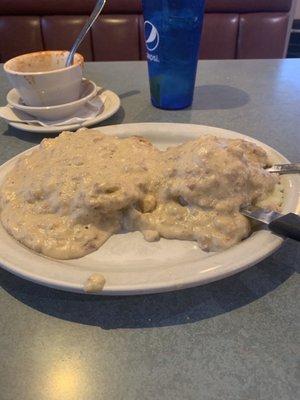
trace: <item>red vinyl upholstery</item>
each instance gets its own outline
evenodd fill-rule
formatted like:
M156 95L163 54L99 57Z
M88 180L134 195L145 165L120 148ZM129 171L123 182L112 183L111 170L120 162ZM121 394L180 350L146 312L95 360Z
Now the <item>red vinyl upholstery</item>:
M288 21L292 0L207 0L202 39L200 57L206 59L263 58L278 58L283 57L288 25ZM45 49L69 49L79 31L85 22L94 5L96 0L0 0L0 61L4 62L10 58L23 53ZM84 41L79 50L88 61L95 60L134 60L145 59L145 50L143 38L143 22L141 4L140 0L110 0L105 7L103 12Z

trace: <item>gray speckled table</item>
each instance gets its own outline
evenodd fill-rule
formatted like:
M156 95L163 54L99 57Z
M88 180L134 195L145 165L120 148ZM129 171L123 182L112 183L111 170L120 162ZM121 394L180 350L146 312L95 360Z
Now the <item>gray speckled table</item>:
M299 397L297 361L299 355L297 323L300 319L297 309L299 277L296 272L300 262L300 245L287 240L278 252L257 265L233 277L201 287L167 294L116 298L77 295L58 291L31 284L0 269L0 324L1 328L0 349L0 400L71 400L103 399L107 400L164 399L239 400L293 400ZM122 107L118 114L108 120L106 124L153 121L198 123L217 126L239 131L268 143L292 160L300 160L300 60L278 60L236 61L204 61L200 63L194 102L191 109L173 112L154 109L149 102L145 62L95 63L86 65L86 76L110 88L120 94ZM42 135L23 133L0 121L0 163L41 141ZM0 72L0 101L4 104L8 85Z

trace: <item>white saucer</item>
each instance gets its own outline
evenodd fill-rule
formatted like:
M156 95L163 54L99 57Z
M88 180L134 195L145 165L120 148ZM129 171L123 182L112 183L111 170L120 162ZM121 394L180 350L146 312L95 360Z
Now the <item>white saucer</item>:
M7 95L7 101L9 105L16 109L27 113L28 115L33 116L39 119L44 119L50 121L64 119L71 115L75 114L81 107L89 101L96 96L98 90L97 86L94 82L87 79L83 79L81 84L80 95L79 99L75 101L63 104L52 106L41 106L37 107L29 106L25 105L21 97L18 92L15 88L9 91Z
M61 132L64 130L76 130L82 127L88 127L96 124L107 119L117 112L120 106L120 99L118 95L112 91L103 89L103 90L99 95L101 99L104 104L104 106L100 114L93 118L80 123L73 124L67 125L53 126L49 126L45 127L27 123L23 123L9 122L9 125L27 132L42 133L56 133Z

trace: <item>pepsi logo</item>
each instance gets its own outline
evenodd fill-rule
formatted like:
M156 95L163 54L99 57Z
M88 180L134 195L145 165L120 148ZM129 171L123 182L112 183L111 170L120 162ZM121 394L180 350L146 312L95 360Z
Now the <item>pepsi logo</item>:
M145 21L144 26L145 32L146 46L148 51L152 51L156 49L159 43L159 34L156 28L151 22L147 21Z

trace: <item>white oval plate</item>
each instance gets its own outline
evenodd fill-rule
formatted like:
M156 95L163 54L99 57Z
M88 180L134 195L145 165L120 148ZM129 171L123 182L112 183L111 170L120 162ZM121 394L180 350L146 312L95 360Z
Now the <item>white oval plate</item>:
M217 253L206 253L200 250L195 242L162 239L158 242L152 243L146 242L139 232L116 235L112 237L97 251L79 259L73 260L58 260L47 258L33 252L20 244L7 234L0 223L0 262L4 268L19 276L38 283L59 289L83 293L84 282L93 273L98 272L105 276L106 283L101 294L109 295L155 293L185 288L200 285L229 276L247 268L265 258L282 245L283 239L265 230L255 232L247 239L227 250ZM99 128L103 133L125 137L133 135L144 135L160 148L178 144L205 134L245 139L256 143L266 150L274 162L287 162L287 159L271 148L264 144L241 134L223 129L198 125L159 123L132 124L108 126ZM287 175L282 178L285 191L283 212L297 211L299 199L299 177L295 175ZM18 155L0 167L0 186L4 177L21 155Z
M101 99L104 103L103 111L99 115L94 118L81 123L74 124L61 126L50 126L44 127L33 124L21 123L10 122L9 125L21 130L29 132L38 133L59 133L65 130L74 130L78 129L82 127L88 127L94 125L107 119L116 113L120 107L121 102L118 95L112 91L108 90L103 90L100 95Z

